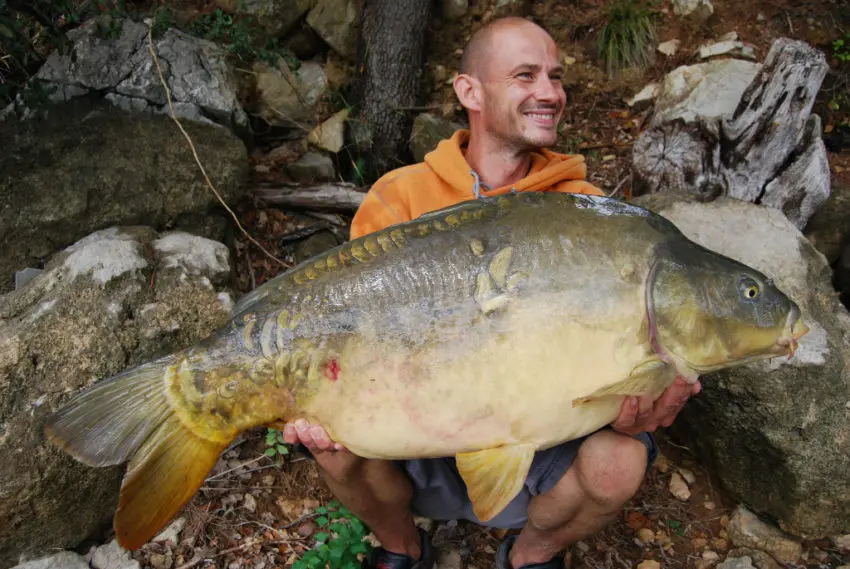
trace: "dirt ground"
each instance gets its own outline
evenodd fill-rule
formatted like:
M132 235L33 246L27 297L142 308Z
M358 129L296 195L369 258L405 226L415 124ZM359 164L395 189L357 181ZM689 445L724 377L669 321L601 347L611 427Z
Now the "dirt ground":
M679 65L697 62L692 54L702 43L733 31L754 47L759 60L763 60L773 39L784 36L805 40L827 53L833 71L824 83L816 108L828 133L848 120L847 103L837 110L828 108L839 63L832 56L831 42L850 27L837 19L850 11L847 2L771 0L748 1L714 0L715 16L699 25L673 14L668 2L663 2L658 41L679 38L682 43L678 53L669 58L657 53L653 67L612 80L605 76L593 53L596 32L605 20L604 3L590 0L535 1L533 15L550 31L571 61L567 75L568 108L558 150L586 154L590 181L609 192L618 191L628 197L630 152L645 117L632 111L623 101ZM137 555L145 567L180 567L261 568L288 567L315 543L314 508L331 500L311 460L293 454L279 463L263 455L265 430L248 433L220 462L215 473L182 514L187 521L181 542L175 549L163 544L149 544ZM676 445L659 432L663 456L649 472L641 489L611 527L575 546L574 567L630 569L649 559L659 562L661 567L705 569L714 557L706 551L717 552L721 561L730 547L725 528L734 505L686 449ZM454 70L459 59L458 51L470 34L492 14L487 4L471 1L473 20L449 25L435 18L429 31L428 68L432 74L437 65ZM501 538L497 533L462 523L432 526L444 547L459 551L463 568L485 569L493 566L493 554ZM278 239L311 223L253 201L240 209L244 226L274 254L291 260L291 249ZM260 284L282 269L237 238L240 281L243 291ZM806 543L807 568L837 567L850 561L827 542ZM850 185L850 149L828 153L834 179ZM674 498L668 487L672 476L681 469L693 474L689 500ZM426 104L438 106L454 101L450 85L444 83L430 90ZM268 156L254 155L255 164L262 164ZM445 569L460 569L446 561Z

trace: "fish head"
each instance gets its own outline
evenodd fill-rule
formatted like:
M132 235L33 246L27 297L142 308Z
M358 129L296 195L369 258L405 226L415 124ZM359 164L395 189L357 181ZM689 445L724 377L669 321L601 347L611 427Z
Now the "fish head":
M648 283L648 314L652 340L658 351L671 357L678 365L700 374L752 361L780 356L793 356L800 338L808 332L798 305L779 289L771 279L756 269L690 242L665 246L660 250Z

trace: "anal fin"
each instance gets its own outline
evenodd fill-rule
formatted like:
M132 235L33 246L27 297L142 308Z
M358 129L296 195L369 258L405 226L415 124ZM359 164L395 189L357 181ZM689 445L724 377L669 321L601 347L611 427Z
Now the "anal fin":
M473 511L480 520L485 522L493 518L506 507L521 490L524 484L534 456L535 448L529 444L520 444L464 453L456 454L456 462L459 472L467 487L468 494L473 506Z
M573 407L608 396L637 396L662 390L671 384L675 378L675 367L663 361L657 356L651 356L636 366L631 372L627 378L621 381L604 387L586 396L574 399L572 403Z

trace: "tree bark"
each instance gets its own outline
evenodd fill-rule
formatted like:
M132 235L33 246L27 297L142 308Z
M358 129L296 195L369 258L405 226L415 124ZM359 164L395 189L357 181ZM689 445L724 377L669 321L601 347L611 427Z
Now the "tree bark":
M251 190L252 195L268 203L288 208L323 211L342 212L350 212L356 210L361 204L365 197L365 193L352 184L340 183L327 183L303 186L292 184L273 187L256 187Z
M693 193L707 200L723 195L780 209L801 230L830 194L830 177L819 117L811 114L812 106L828 67L824 54L803 42L782 38L773 43L764 63L729 113L704 113L682 101L660 96L649 127L641 134L633 149L635 180L633 195L661 192ZM716 86L697 85L698 88L722 89Z
M407 144L412 124L412 117L400 108L420 106L419 95L424 56L425 34L433 0L364 0L358 46L357 68L360 72L355 89L355 99L359 107L353 127L357 148L364 154L370 166L372 178L408 162Z

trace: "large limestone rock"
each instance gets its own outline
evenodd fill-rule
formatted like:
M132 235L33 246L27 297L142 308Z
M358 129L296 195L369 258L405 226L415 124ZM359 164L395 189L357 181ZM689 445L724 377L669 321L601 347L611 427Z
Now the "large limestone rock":
M724 197L709 203L699 203L697 198L656 194L633 200L669 219L692 240L764 272L799 305L810 331L802 340L795 356L747 365L701 377L705 391L691 400L671 428L671 433L693 449L704 463L710 466L731 496L793 535L811 537L844 534L850 532L850 336L850 316L838 300L830 282L830 270L824 258L779 210Z
M127 113L106 104L90 105L81 100L52 108L47 118L0 123L0 136L4 149L0 154L0 239L4 244L0 254L0 293L12 290L15 270L37 266L43 258L96 230L117 224L144 224L157 228L181 224L223 209L205 181L186 140L171 120L164 116ZM184 127L193 139L202 162L222 198L231 205L242 196L248 174L247 150L244 144L227 129L187 122Z
M100 95L120 108L133 111L170 114L166 94L150 51L147 25L128 19L120 19L113 23L121 29L117 37L102 37L96 18L67 33L72 46L68 53L53 52L34 78L52 92L51 101L63 102L92 93ZM170 28L163 35L153 37L153 44L178 117L198 122L220 124L244 136L248 135L248 117L240 104L238 79L226 62L226 51L213 43ZM30 116L38 110L28 108L19 101L17 109L22 116Z
M159 234L147 226L110 228L91 234L56 255L27 287L0 297L0 520L0 566L5 567L65 548L72 549L89 536L99 540L110 527L123 468L89 469L44 442L43 427L46 418L76 391L124 369L194 343L225 323L232 307L229 253L223 244L181 232Z
M270 124L293 127L308 128L318 122L317 107L328 93L329 86L327 77L321 64L314 62L302 62L294 72L283 58L278 58L278 65L270 66L267 62L259 61L254 64L256 100L251 110Z

